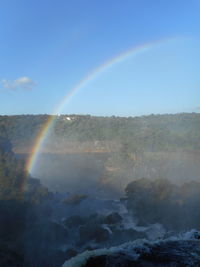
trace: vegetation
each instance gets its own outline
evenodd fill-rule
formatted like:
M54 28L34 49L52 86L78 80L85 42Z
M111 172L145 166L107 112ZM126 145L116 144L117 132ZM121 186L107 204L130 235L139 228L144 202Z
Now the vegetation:
M13 199L18 200L23 198L23 187L25 183L26 179L26 173L24 167L24 162L21 160L17 159L13 152L12 151L12 147L10 142L6 136L6 131L2 128L0 132L0 200L8 200Z
M113 142L123 144L127 144L129 151L145 150L156 151L165 149L165 150L188 149L200 149L200 145L199 141L200 137L200 114L196 113L181 113L183 114L168 115L153 115L137 117L102 117L71 115L67 115L55 116L55 123L50 136L54 144L58 144L58 148L67 143L68 142L93 142L93 147L95 146L100 148L109 144L109 142ZM3 126L6 130L13 146L21 149L29 147L33 144L36 137L49 118L49 115L21 115L17 116L0 116L0 126ZM113 143L112 143L112 150L114 145Z

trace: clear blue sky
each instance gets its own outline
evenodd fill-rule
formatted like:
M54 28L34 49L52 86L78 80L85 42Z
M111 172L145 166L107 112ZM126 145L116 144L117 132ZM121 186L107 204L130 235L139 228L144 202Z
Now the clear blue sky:
M6 0L0 0L0 114L33 114L52 113L67 93L88 73L105 62L132 47L167 38L171 41L161 43L136 56L114 65L76 93L64 108L61 113L71 113L101 115L111 115L130 116L157 113L200 112L200 0L194 0L136 0Z

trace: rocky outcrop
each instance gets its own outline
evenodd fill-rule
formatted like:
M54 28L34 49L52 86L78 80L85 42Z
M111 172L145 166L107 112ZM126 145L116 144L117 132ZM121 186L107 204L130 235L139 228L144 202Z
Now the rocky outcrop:
M101 226L100 224L96 224L96 225L91 222L92 223L88 223L85 225L80 227L79 231L80 241L81 243L85 243L89 241L94 241L98 243L104 242L105 241L109 239L109 231Z
M75 216L71 216L64 220L63 223L66 227L71 228L75 228L86 223L85 219L82 217L78 215L73 215Z

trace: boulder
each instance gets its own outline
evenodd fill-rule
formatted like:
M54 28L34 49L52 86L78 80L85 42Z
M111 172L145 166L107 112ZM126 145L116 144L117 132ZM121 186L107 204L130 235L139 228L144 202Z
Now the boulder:
M114 212L110 214L105 217L104 223L107 224L117 224L121 223L123 219L122 218L117 212Z
M108 230L103 228L100 224L87 223L87 224L82 226L79 228L79 232L80 242L83 243L90 241L92 241L92 240L98 243L103 242L109 239L109 234Z
M80 204L83 200L87 198L89 196L82 194L76 194L72 195L69 197L63 200L63 204L68 205L76 205Z
M78 215L74 215L72 216L71 216L64 220L63 223L66 227L71 228L77 227L84 224L85 223L85 219Z
M78 253L74 248L70 248L68 249L67 249L65 253L67 258L65 259L69 259L76 256Z

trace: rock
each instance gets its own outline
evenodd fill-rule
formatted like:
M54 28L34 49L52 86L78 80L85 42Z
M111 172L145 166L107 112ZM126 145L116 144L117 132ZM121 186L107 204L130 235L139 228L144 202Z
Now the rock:
M194 239L198 239L199 241L200 237L200 232L196 231L194 233Z
M66 227L71 228L77 227L84 224L86 222L85 219L78 215L74 215L74 216L69 217L63 221L63 223Z
M63 203L67 205L76 205L81 204L79 203L88 197L89 196L82 194L75 194L71 196L66 199L63 200Z
M93 222L95 224L110 224L108 225L115 224L120 224L122 221L123 220L121 216L116 212L113 212L111 213L106 216L101 214L97 214L95 213L89 216L88 218L88 222Z
M105 220L104 221L105 224L118 224L122 222L122 217L116 212L114 212L106 216Z
M86 264L83 267L120 267L137 267L142 266L140 267L144 267L146 266L138 265L140 266L134 264L131 258L129 260L129 257L124 255L117 255L116 257L112 256L113 257L109 256L103 255L102 256L94 257L92 257L88 259Z
M67 258L65 259L69 259L77 255L78 253L75 249L71 248L67 249L65 253Z
M109 234L108 230L104 229L100 224L87 223L87 224L82 226L79 228L79 232L80 242L83 243L94 240L96 242L103 242L109 239Z
M158 243L153 244L147 243L142 246L133 247L132 252L129 247L129 249L111 253L108 249L108 253L99 254L94 252L89 258L88 256L86 263L80 266L87 267L122 267L156 267L154 266L163 267L167 267L171 266L175 267L184 266L200 266L200 244L198 240L194 241L186 241L182 240L180 241L169 241Z

